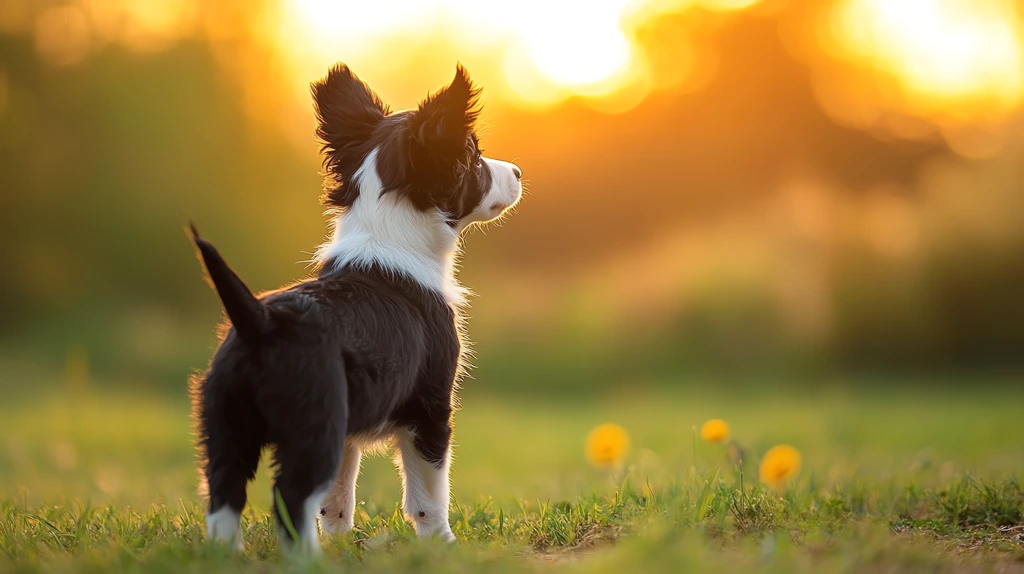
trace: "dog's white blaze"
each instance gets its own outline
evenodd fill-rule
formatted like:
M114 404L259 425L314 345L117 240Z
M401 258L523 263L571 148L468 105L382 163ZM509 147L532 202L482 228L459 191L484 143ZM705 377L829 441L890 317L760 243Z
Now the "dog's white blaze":
M356 499L356 485L359 472L362 453L360 447L352 440L346 438L346 442L341 467L332 487L324 502L325 514L321 515L320 520L321 527L324 532L330 534L342 534L351 530L354 525L354 511Z
M206 522L209 539L219 541L239 551L244 550L244 543L241 535L240 524L240 514L225 504L224 506L215 512L207 514Z
M512 163L485 157L481 159L492 175L491 186L473 212L461 221L459 226L460 231L473 223L492 221L502 215L505 210L515 205L521 197L522 189L519 179L515 174L515 167Z
M449 474L451 449L446 452L440 468L422 458L414 446L414 434L407 430L396 431L397 449L395 460L401 475L403 495L403 510L407 518L414 522L417 536L424 537L437 536L448 542L456 540L448 522L450 493Z
M368 156L353 178L355 184L359 186L359 194L354 203L335 220L332 238L317 251L316 260L322 263L333 258L336 266L377 264L393 272L408 276L428 288L440 292L449 303L459 304L464 301L466 292L454 277L455 260L457 253L458 233L444 222L440 214L420 211L397 193L382 194L383 185L377 171L376 161L378 150L374 149Z

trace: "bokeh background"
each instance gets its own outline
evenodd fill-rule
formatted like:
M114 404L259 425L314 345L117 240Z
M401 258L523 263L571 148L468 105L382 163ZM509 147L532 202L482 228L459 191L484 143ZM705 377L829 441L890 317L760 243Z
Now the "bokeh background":
M995 469L1021 469L1020 433L1012 424L1024 358L1024 4L1012 0L646 0L484 2L475 0L359 2L316 0L4 0L0 7L0 392L3 412L0 483L11 492L113 494L134 483L141 498L164 492L192 496L185 378L209 359L221 313L182 230L191 217L254 289L270 289L306 275L311 252L326 237L308 84L344 60L395 109L408 108L450 80L458 60L484 88L483 147L489 156L516 161L523 168L530 192L505 225L468 235L461 280L475 291L470 324L478 365L464 392L463 473L479 473L471 493L523 484L537 467L560 477L582 464L582 433L593 424L623 416L641 426L639 446L684 450L692 424L731 409L748 417L747 430L771 428L873 451L956 453L969 461L976 441L987 442ZM518 459L520 473L489 471L484 453L518 438L542 443L558 430L565 446ZM848 430L874 417L881 426L865 434ZM925 418L934 433L913 434ZM975 433L959 441L957 424Z

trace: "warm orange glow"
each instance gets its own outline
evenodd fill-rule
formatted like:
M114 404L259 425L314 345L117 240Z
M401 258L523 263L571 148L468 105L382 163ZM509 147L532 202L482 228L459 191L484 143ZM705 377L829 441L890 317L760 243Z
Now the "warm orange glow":
M456 59L463 62L481 85L487 86L487 98L522 107L546 107L574 97L607 114L631 110L656 90L687 92L707 84L714 75L716 54L684 25L650 38L644 34L661 19L720 22L760 8L784 18L800 19L802 10L818 14L809 29L780 28L790 44L804 45L818 72L812 79L820 106L836 121L861 129L880 130L898 138L923 139L941 134L955 152L967 157L990 157L1007 141L1005 126L1024 104L1024 23L1016 0L838 0L813 8L778 8L786 3L750 0L522 0L514 5L480 0L396 0L385 4L312 0L276 0L255 11L207 7L193 0L91 0L62 7L31 10L26 0L0 12L0 29L28 31L40 56L51 65L76 65L111 41L138 52L156 52L189 35L205 32L223 66L241 75L247 94L246 104L253 117L267 117L268 108L286 116L308 105L308 84L336 61L346 61L397 107L409 106L424 95L424 86L438 86L446 80ZM298 131L306 139L308 125Z
M340 58L358 67L363 59L377 68L400 69L412 56L403 53L402 45L424 47L416 38L444 38L442 49L484 62L483 67L499 71L503 98L524 105L548 105L576 95L599 102L621 101L604 107L618 112L633 106L662 81L652 77L634 33L639 25L663 15L698 8L724 13L753 7L758 0L602 0L583 3L553 0L525 0L514 5L468 0L401 0L384 11L374 4L339 3L328 0L285 0L277 42L278 49L293 56L308 77L305 67L315 60L318 69ZM1020 23L1012 0L840 0L830 11L821 37L830 44L831 56L891 77L901 89L900 110L927 117L957 115L973 117L980 108L987 114L1012 110L1024 99L1024 72ZM681 58L680 67L687 68L687 58Z
M833 9L829 23L841 55L893 76L908 98L919 107L941 107L948 113L950 104L996 106L1001 111L1018 105L1024 96L1024 44L1019 16L1011 0L845 0Z
M470 56L488 60L502 71L506 96L516 102L531 105L545 105L575 96L610 100L604 108L621 112L642 100L651 81L644 77L645 68L636 51L633 25L661 13L699 6L713 10L737 10L756 4L759 0L606 0L583 2L548 0L525 0L514 5L470 0L403 0L382 11L375 4L341 4L327 0L290 0L285 6L279 42L281 49L307 61L311 57L320 61L320 68L330 60L344 59L356 67L363 56L375 55L374 66L381 66L380 49L387 49L389 62L396 67L403 56L393 50L410 39L440 32L444 40Z
M605 94L620 86L608 80L622 75L633 63L632 46L622 27L622 17L631 0L611 0L584 3L532 0L510 5L466 0L402 1L384 11L374 4L339 3L328 0L295 0L286 5L285 26L291 30L281 41L282 49L323 59L345 58L356 65L362 55L374 52L381 46L406 43L398 36L413 37L441 31L445 40L476 56L482 48L504 63L505 79L514 93L529 101L541 102L556 100L572 94Z
M40 14L36 21L35 32L35 45L40 55L49 62L55 65L65 65L77 63L86 57L90 42L90 33L88 23L82 10L76 6L66 6L57 8L50 8Z
M172 0L150 0L143 2L94 0L83 3L94 28L99 36L108 40L118 41L139 52L154 52L168 47L176 40L187 33L199 10L198 4L193 0L180 1Z

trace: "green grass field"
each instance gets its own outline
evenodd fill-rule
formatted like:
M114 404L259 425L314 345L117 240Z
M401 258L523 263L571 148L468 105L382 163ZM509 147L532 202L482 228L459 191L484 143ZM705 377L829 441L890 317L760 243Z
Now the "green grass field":
M294 563L282 559L269 516L270 472L265 465L249 491L252 504L243 517L247 552L242 558L204 542L203 503L196 493L188 408L183 397L112 390L21 394L0 408L0 571L311 571L454 572L561 570L574 571L837 571L1024 571L1024 494L1018 481L1024 474L1024 390L976 383L916 391L893 391L888 385L832 384L827 391L781 391L767 387L734 389L714 381L677 390L630 390L604 397L490 396L477 389L485 384L471 381L457 419L451 519L460 542L453 547L417 540L398 512L399 488L395 471L385 457L367 460L359 483L357 529L350 536L325 539L326 555L320 562ZM631 447L621 470L607 471L589 467L582 448L587 431L604 421L620 424L630 433ZM770 446L788 442L803 453L803 472L781 493L757 483L758 459ZM709 418L725 418L745 455L742 477L721 446L697 440L694 429Z

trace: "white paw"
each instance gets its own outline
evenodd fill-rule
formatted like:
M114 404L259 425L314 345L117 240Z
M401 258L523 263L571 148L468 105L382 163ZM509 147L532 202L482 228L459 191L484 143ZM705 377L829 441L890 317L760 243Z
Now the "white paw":
M297 541L293 540L287 532L279 529L278 533L279 537L279 543L284 554L290 559L313 558L320 557L323 553L323 549L319 540L317 537L311 537L301 538Z
M438 538L446 542L451 543L455 542L456 538L446 520L439 523L428 522L421 520L415 523L417 536L420 538Z

